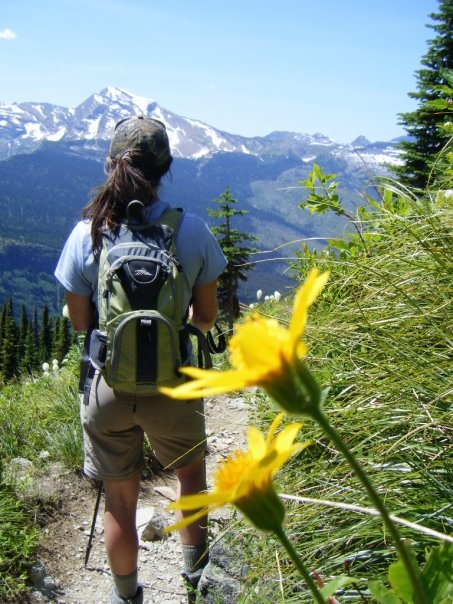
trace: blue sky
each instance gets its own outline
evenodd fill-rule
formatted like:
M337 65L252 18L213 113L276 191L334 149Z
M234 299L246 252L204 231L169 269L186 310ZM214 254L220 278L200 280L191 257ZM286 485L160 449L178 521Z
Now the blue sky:
M219 129L246 136L265 135L275 130L286 130L311 134L320 132L339 142L350 142L361 133L371 140L386 140L405 134L397 119L397 113L413 110L416 105L406 94L416 88L414 73L427 49L426 43L435 33L425 25L432 22L428 15L439 7L436 0L204 0L1 0L0 25L0 102L43 101L74 108L92 94L109 85L152 99L174 113L201 120Z

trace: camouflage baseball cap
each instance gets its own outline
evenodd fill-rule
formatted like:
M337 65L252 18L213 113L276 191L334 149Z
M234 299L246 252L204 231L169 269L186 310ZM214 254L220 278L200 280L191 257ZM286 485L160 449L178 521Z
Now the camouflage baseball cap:
M125 156L129 152L129 159L133 165L141 168L146 162L148 170L158 176L165 174L169 168L172 160L167 132L164 124L158 120L145 116L137 116L124 119L117 123L112 138L109 153L110 159L117 160Z

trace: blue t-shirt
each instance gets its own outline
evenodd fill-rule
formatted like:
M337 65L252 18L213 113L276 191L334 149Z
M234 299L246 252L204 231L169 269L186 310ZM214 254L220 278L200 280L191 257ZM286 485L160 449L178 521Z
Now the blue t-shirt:
M177 253L189 284L192 289L194 285L204 285L216 280L223 271L227 262L215 238L204 221L200 218L193 214L184 212L176 240ZM91 236L91 223L87 221L80 221L72 231L63 249L55 272L55 276L65 289L77 295L84 296L90 296L97 308L97 292L98 270L99 266L93 255ZM146 214L147 220L152 221L158 219L163 212L171 206L160 200L146 207ZM188 299L184 305L190 304Z

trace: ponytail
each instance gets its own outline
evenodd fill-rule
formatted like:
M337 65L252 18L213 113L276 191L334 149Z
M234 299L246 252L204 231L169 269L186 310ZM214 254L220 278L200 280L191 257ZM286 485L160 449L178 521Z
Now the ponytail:
M91 235L93 251L96 258L99 254L101 244L103 228L117 229L126 216L126 210L130 201L137 199L148 205L158 199L158 191L161 175L153 175L145 165L144 158L138 157L132 157L130 152L126 152L122 157L116 160L108 159L106 164L107 180L98 190L96 196L82 209L82 217L91 221ZM140 164L144 164L141 170Z

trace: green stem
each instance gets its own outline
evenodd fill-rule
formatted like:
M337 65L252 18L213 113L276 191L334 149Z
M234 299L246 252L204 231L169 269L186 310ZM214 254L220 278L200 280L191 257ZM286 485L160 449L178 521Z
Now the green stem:
M285 548L303 578L307 584L316 601L321 604L326 604L325 600L314 581L310 575L296 551L291 543L288 539L281 525L277 528L272 530Z
M410 556L408 549L402 540L397 529L388 512L381 498L376 491L367 475L358 463L356 459L337 432L331 425L328 420L318 408L311 415L318 423L326 434L331 440L335 446L343 455L365 488L371 501L380 513L383 520L393 538L394 542L412 585L413 593L413 601L417 604L428 604L424 589L417 571Z

